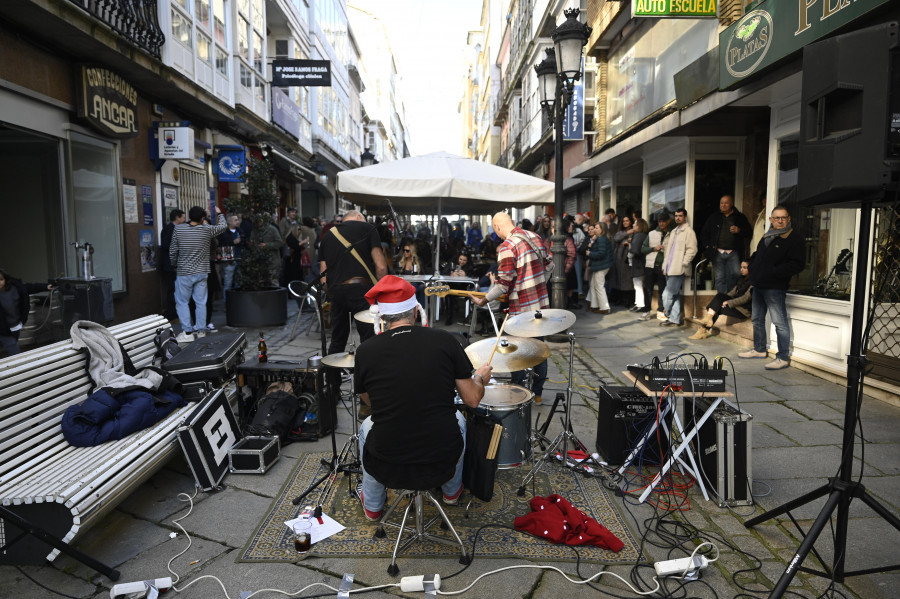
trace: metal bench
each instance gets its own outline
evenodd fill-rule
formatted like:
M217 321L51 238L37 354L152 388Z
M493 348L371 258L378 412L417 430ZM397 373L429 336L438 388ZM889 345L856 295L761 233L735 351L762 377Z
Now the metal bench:
M62 551L116 581L118 572L71 547L70 543L86 529L97 522L154 473L179 450L175 430L194 404L178 410L152 427L119 440L88 448L74 448L66 442L61 431L61 416L68 406L82 403L92 385L85 366L85 355L73 349L70 341L63 341L0 360L0 563L36 564L54 560ZM151 364L155 351L153 339L158 329L171 327L165 318L153 315L111 327L110 331L122 343L137 368Z

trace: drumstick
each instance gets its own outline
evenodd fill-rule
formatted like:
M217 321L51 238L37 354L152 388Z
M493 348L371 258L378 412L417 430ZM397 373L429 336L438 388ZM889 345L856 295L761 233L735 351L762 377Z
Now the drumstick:
M508 319L509 312L507 311L498 333L497 338L493 347L490 355L486 365L490 365L494 354L498 346L506 323Z
M499 444L501 439L503 427L499 424L495 424L491 439L487 453L486 458L490 460L491 459L495 459Z

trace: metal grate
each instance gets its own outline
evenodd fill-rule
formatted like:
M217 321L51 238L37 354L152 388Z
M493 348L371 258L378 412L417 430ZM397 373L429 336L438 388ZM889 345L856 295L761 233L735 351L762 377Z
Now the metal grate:
M874 230L873 282L869 298L869 315L866 334L867 343L866 347L871 369L868 376L891 383L900 384L900 232L897 227L900 223L900 204L895 203L893 206L877 209Z

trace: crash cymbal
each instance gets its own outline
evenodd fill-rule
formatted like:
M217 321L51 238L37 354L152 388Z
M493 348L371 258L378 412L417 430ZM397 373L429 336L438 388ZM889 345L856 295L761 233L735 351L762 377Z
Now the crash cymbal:
M355 358L355 353L341 352L328 355L322 358L321 362L327 366L338 368L345 368L350 369L354 368Z
M576 316L572 312L561 309L544 309L539 311L532 311L510 317L504 329L508 334L524 337L538 337L558 333L571 327L576 322Z
M530 338L509 336L503 335L491 362L494 372L513 372L534 366L541 363L550 356L550 348L542 341ZM477 368L486 363L490 356L496 341L496 336L479 341L468 346L465 350L473 366Z
M364 310L354 314L354 319L361 322L372 324L374 324L374 314L368 310Z

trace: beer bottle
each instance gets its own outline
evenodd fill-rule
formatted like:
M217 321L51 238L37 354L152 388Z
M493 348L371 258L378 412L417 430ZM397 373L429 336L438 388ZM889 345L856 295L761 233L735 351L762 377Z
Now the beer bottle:
M267 362L267 345L262 332L261 331L259 335L258 350L258 362L261 363Z

